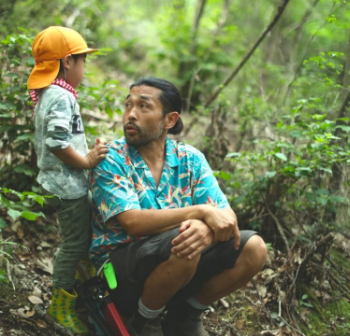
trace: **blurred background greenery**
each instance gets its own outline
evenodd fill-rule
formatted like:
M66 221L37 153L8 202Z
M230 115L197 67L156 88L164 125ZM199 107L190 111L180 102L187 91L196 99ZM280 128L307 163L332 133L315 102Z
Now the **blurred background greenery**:
M4 227L25 213L41 214L29 209L38 192L35 180L37 172L35 154L33 150L33 126L30 119L32 106L26 90L26 81L33 63L30 44L39 31L51 25L69 26L81 33L90 45L101 49L100 55L89 57L86 79L79 89L79 97L90 143L98 136L111 140L122 135L120 120L123 99L129 85L137 78L149 75L165 78L177 85L183 95L183 115L185 130L177 139L193 144L204 152L238 216L241 228L253 228L263 233L266 241L286 255L288 264L296 250L304 256L320 241L331 234L331 239L315 252L325 272L333 272L329 252L337 233L350 239L349 218L349 157L350 11L349 1L335 0L173 0L60 0L0 0L0 176L2 216L0 224ZM290 289L310 279L306 270L312 257L298 268L292 267L296 281L286 280L283 286ZM277 21L244 65L236 68L276 16ZM290 301L301 293L291 291ZM287 4L279 17L279 8ZM296 308L287 304L287 312ZM16 198L25 191L32 193ZM350 290L345 284L339 290ZM214 91L219 94L210 100Z

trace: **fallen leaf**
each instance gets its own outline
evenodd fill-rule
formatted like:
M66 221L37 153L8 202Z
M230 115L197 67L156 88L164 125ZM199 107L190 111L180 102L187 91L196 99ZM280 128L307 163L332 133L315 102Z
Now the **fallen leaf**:
M36 320L37 327L38 326L41 328L47 328L47 324L42 320L38 319L39 320Z
M221 298L219 301L224 308L228 309L229 308L229 304L225 299Z
M25 314L27 318L29 318L35 315L35 310L30 310L25 313Z
M52 275L53 273L53 267L52 260L49 258L47 258L43 260L37 259L36 262L39 268L48 273Z
M36 296L32 295L28 297L28 300L33 304L41 304L43 303L42 299Z
M17 308L17 313L20 317L25 318L26 318L25 309L23 308L19 308L18 310Z
M258 284L257 287L258 292L261 297L264 298L266 296L267 292L267 287L263 285Z
M272 336L281 336L282 334L281 335L281 330L279 329L277 330L269 330L263 331L262 330L261 335Z
M36 286L34 286L33 290L32 295L36 296L40 298L42 293L42 291Z
M21 222L20 221L16 221L11 225L11 229L13 232L17 232L18 228L21 226Z
M24 235L24 231L22 225L20 225L17 230L17 234L20 239L23 239Z
M44 241L40 243L40 246L43 248L51 248L52 246L52 244L50 244L45 241Z
M20 260L23 261L29 260L32 256L32 254L30 253L22 253L19 257Z

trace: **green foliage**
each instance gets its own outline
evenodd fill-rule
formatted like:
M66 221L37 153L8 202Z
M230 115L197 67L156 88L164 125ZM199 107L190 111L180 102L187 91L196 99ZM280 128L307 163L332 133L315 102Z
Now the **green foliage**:
M29 96L26 89L26 82L28 77L29 69L35 64L31 56L31 45L30 32L27 30L20 30L20 32L10 36L0 41L0 121L1 125L0 132L1 151L0 164L0 185L8 187L15 187L22 191L27 186L32 186L37 172L32 159L33 152L32 147L34 128L31 119L31 109L29 100Z
M3 283L7 283L11 282L14 290L15 288L14 283L12 280L10 269L10 263L14 260L13 253L18 249L21 247L26 248L25 246L21 246L20 244L6 240L2 239L1 234L0 237L0 285Z
M13 190L5 188L0 188L0 208L6 210L7 214L13 222L19 217L23 218L30 221L35 221L38 216L46 216L41 212L35 212L31 210L34 204L38 204L42 207L44 203L44 199L51 196L42 196L37 194L33 192L20 192ZM6 227L7 223L0 217L0 229Z
M335 119L330 121L325 114L314 114L310 113L323 100L312 98L313 99L299 101L297 106L276 125L276 134L274 140L254 140L255 150L228 154L227 159L235 164L235 172L227 185L227 191L231 196L233 207L245 212L261 209L278 211L280 216L295 217L302 221L302 224L321 224L326 227L330 223L323 223L324 214L327 210L335 212L339 205L348 204L348 200L344 196L334 195L328 190L328 186L334 164L344 165L349 163L350 148L344 147L340 137L334 135L338 127ZM262 228L264 221L264 216L252 223ZM350 128L344 124L341 128L345 132L349 132ZM349 122L349 118L343 118L342 121ZM223 177L223 171L218 175Z

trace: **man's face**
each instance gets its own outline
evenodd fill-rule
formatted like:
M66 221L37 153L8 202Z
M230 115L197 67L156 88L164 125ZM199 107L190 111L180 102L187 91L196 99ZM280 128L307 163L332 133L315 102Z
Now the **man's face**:
M148 86L142 85L140 86L136 86L132 88L126 98L125 105L125 110L123 116L124 133L127 143L136 147L145 146L160 138L164 132L164 118L162 112L163 108L159 98L162 90Z

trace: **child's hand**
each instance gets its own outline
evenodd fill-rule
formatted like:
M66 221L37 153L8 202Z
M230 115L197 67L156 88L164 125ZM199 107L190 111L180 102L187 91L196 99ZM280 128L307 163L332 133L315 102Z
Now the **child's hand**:
M108 151L108 147L104 144L106 143L101 143L101 140L97 138L96 141L95 146L94 144L93 149L88 152L85 157L87 159L88 163L88 168L94 168L104 157L105 159L105 153L109 152Z

